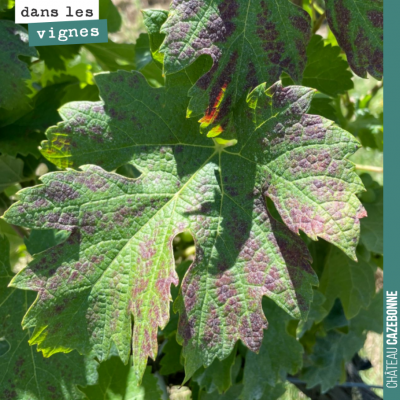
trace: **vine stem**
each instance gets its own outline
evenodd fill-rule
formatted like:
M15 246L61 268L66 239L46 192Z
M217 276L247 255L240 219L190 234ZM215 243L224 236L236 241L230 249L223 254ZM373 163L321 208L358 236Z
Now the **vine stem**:
M372 172L383 173L383 167L378 167L374 166L366 165L355 164L355 166L356 170L360 170Z

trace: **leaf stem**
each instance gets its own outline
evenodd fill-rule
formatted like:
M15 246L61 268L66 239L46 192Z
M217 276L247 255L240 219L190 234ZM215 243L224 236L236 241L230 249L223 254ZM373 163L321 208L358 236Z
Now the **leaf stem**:
M355 166L356 170L360 170L372 172L383 173L383 167L380 167L368 165L355 164Z
M325 11L315 22L313 28L313 32L314 34L318 31L325 19L326 15Z

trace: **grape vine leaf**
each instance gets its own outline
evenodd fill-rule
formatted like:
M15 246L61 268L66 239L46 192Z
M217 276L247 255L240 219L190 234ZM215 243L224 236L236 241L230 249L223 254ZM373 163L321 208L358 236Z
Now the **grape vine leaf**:
M369 251L379 254L383 254L383 187L375 182L372 182L371 187L367 187L368 201L364 201L364 195L362 198L364 206L366 209L369 217L361 221L361 241Z
M150 47L152 59L159 63L162 68L164 55L159 52L160 47L166 35L160 32L161 26L164 24L168 17L168 12L165 10L142 10L143 16L143 21L145 26L148 33Z
M7 287L13 275L9 262L9 247L8 240L0 235L0 390L5 399L28 400L49 400L55 398L65 400L79 399L83 398L76 386L89 384L95 382L96 376L93 362L79 355L75 352L64 355L58 355L49 359L44 357L33 348L28 345L28 340L32 334L31 330L23 331L20 324L22 318L35 296L34 292L22 291Z
M374 115L367 107L365 108L360 108L355 111L355 119L349 122L346 127L348 131L357 136L364 147L375 148L382 152L383 150L383 113L378 116Z
M65 60L70 60L79 54L81 48L81 44L71 44L69 45L60 45L42 46L38 46L37 50L39 54L41 60L43 60L47 68L57 71L66 71L67 69Z
M262 398L263 394L268 386L273 387L280 380L285 380L287 373L294 374L300 370L302 366L302 357L303 349L300 343L296 339L287 332L287 324L291 318L288 314L269 299L263 299L263 306L264 314L268 317L269 327L265 334L259 353L247 352L244 373L243 383L244 388L240 398L248 400L258 400Z
M164 355L160 362L161 367L159 371L161 375L167 375L174 374L178 372L183 371L183 366L180 361L181 349L183 348L176 342L176 332L174 332L168 336L167 343L163 347L162 351Z
M338 383L341 379L343 375L344 364L352 359L355 353L361 349L365 341L367 332L370 331L381 333L383 325L383 296L381 291L375 296L367 310L362 309L357 316L348 322L348 327L349 331L345 334L336 330L330 330L325 337L318 337L313 353L309 356L312 364L303 370L301 378L306 381L308 389L321 384L321 391L325 392Z
M361 77L366 78L368 73L378 80L382 79L383 71L383 0L366 1L358 0L325 0L326 10L326 15L329 25L339 44L346 54L348 62L354 72Z
M21 56L36 57L37 53L35 48L28 45L28 33L24 28L11 21L5 20L0 20L0 85L1 89L0 96L0 107L7 109L12 109L18 105L27 101L27 95L29 91L24 81L30 78L30 73L27 65L17 57Z
M319 115L331 120L336 120L336 112L332 104L332 100L331 98L320 93L317 93L312 102L311 105L309 112L311 114Z
M352 79L352 74L349 70L349 66L347 62L340 57L341 48L337 46L325 45L322 37L318 35L313 35L307 47L307 62L304 71L302 81L302 85L312 87L325 94L332 97L342 94L354 87ZM287 74L282 74L282 83L286 86L294 83Z
M12 157L5 154L0 155L0 193L8 187L19 182L23 179L23 162L21 159Z
M347 257L344 253L331 245L331 249L327 258L320 281L320 290L326 298L324 306L327 310L331 309L336 298L340 299L345 312L346 318L350 319L357 315L362 307L367 308L369 305L375 293L375 267L371 262L367 261L360 257L357 263Z
M300 229L312 238L322 237L338 246L354 259L359 233L359 219L366 215L355 193L364 188L347 157L359 147L355 138L324 118L306 114L314 92L310 89L296 86L283 88L279 82L267 90L264 84L257 87L243 103L235 117L239 135L238 142L228 142L225 146L197 134L198 124L192 119L186 119L187 91L198 65L193 64L193 68L170 76L164 88L151 88L140 73L123 71L97 75L96 80L104 103L71 103L60 111L65 121L47 131L49 140L43 144L44 154L61 166L79 165L90 160L109 170L129 162L143 174L138 179L128 179L96 166L84 165L80 171L70 170L42 176L43 185L21 191L20 200L7 211L4 218L11 223L35 229L61 229L73 232L66 242L36 256L28 268L20 272L12 282L15 287L39 291L38 298L23 321L25 327L36 326L31 342L47 355L73 349L85 354L92 350L100 360L106 359L113 341L124 363L129 359L131 334L135 370L139 377L143 374L148 356L155 358L157 354L157 328L165 326L169 318L170 284L179 284L174 266L171 243L177 233L189 230L196 242L196 257L185 277L174 309L180 313L178 340L182 344L187 380L201 365L209 366L215 358L224 359L230 354L236 341L240 339L253 351L259 350L267 323L261 307L261 296L266 295L295 318L305 318L317 278L310 265L310 254L298 234ZM288 227L272 218L265 205L264 194L272 199ZM131 331L132 313L134 321L133 335Z
M306 320L301 320L298 325L296 332L297 338L301 338L305 333L307 331L311 328L314 323L319 323L327 316L328 312L324 307L325 300L325 296L318 290L314 288L313 298L308 315Z
M286 71L296 82L300 82L306 61L306 47L311 35L311 25L307 12L286 0L278 2L271 0L254 1L250 0L219 1L205 0L184 0L171 3L168 19L162 27L161 32L166 34L165 40L160 50L164 55L164 70L167 75L181 70L189 65L200 56L205 54L211 56L213 65L209 72L200 78L190 91L191 100L189 104L188 113L189 117L204 115L200 120L201 124L200 129L211 137L219 135L224 131L234 131L232 113L242 96L262 82L272 83L278 80L282 71Z
M60 106L64 104L66 96L75 100L84 94L79 86L79 81L74 76L63 76L63 82L50 84L39 91L31 100L31 108L14 121L10 123L5 122L5 126L1 127L0 148L1 152L15 157L17 154L26 155L31 154L38 158L40 154L38 147L41 141L45 138L44 133L48 127L60 121L60 117L57 111Z
M162 399L162 392L158 384L158 380L151 372L151 367L147 367L144 373L141 385L140 386L131 364L124 365L118 356L113 356L98 365L98 382L94 385L79 388L85 395L85 399L92 400L97 400L101 399L108 400L119 400L123 399L136 400L158 400Z
M120 43L116 43L109 39L108 43L93 43L84 45L92 54L96 59L100 66L105 71L115 71L123 69L128 70L136 69L135 62L135 44Z
M206 368L201 368L194 374L192 379L199 385L200 389L204 390L208 393L216 391L221 394L226 392L230 388L232 384L232 370L235 363L236 357L236 347L228 357L221 361L217 359L213 361L211 365Z
M117 8L111 0L99 0L99 19L107 19L107 24L108 32L113 33L117 32L120 28L122 23L122 19L120 14Z
M62 243L69 238L70 232L66 231L59 231L51 229L52 230L31 230L29 237L24 239L25 244L28 252L32 255L34 255Z

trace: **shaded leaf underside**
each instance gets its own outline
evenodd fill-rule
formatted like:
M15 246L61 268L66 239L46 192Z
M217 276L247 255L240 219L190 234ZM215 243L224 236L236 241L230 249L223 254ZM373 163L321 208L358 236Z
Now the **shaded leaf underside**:
M141 377L148 358L157 356L157 328L165 326L169 318L170 284L178 285L172 251L172 240L180 231L191 231L196 245L196 258L182 282L181 293L174 307L180 314L179 341L183 343L186 373L189 378L199 366L211 364L215 357L222 359L229 355L236 341L240 338L252 351L258 351L267 323L261 308L261 297L266 294L293 317L305 318L317 279L310 265L310 256L304 243L297 234L301 228L312 238L323 237L353 257L359 233L359 219L366 214L354 193L362 190L362 185L347 157L359 146L352 136L324 118L305 114L313 94L313 90L295 86L284 88L278 83L268 90L262 84L252 93L235 118L238 134L238 145L225 148L197 134L198 123L185 117L187 89L193 84L190 70L171 76L165 88L150 88L140 73L123 71L98 75L96 79L104 103L71 103L60 110L65 122L48 130L49 141L43 143L43 154L59 166L76 166L91 162L102 166L83 166L82 170L51 173L42 177L43 185L21 191L20 200L6 214L5 219L11 223L37 229L61 229L73 232L66 242L36 256L33 262L12 281L14 286L39 292L36 302L23 320L24 327L36 327L30 342L47 354L74 349L86 354L92 350L101 360L106 358L114 341L124 362L128 361L132 336L133 356L136 373ZM129 161L143 174L138 179L128 179L107 171ZM288 228L271 217L265 205L264 194L272 199ZM131 329L132 314L134 322L133 335Z

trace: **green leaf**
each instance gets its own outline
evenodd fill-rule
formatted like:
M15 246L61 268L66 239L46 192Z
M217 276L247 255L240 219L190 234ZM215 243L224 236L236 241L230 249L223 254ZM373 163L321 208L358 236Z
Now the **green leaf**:
M94 385L85 387L78 388L85 394L85 399L92 400L97 400L101 399L108 400L122 400L126 399L133 400L158 400L162 399L162 392L158 384L157 378L151 374L151 367L146 367L140 387L130 361L126 366L121 362L120 358L116 356L112 356L107 360L101 363L98 368L98 383Z
M352 133L356 136L358 136L363 146L363 147L376 148L383 152L383 113L379 118L371 113L368 108L362 108L355 111L355 119L347 124L346 128Z
M367 331L374 331L378 333L382 333L383 321L383 296L381 291L374 298L368 310L362 309L357 316L349 321L349 331L345 334L338 331L330 330L325 337L318 337L313 353L310 357L311 365L304 369L301 378L306 381L309 388L319 385L321 386L321 391L325 392L338 383L342 378L345 363L351 360L355 353L361 349L365 341Z
M38 52L41 60L43 60L45 64L48 69L52 69L56 71L65 71L66 69L65 60L69 60L73 58L78 55L81 48L81 44L72 44L70 45L60 45L42 46L38 46Z
M328 312L323 306L325 302L325 296L318 290L314 288L313 295L313 300L306 320L303 320L299 322L296 333L298 338L301 338L305 333L307 331L311 328L314 323L319 323L327 316Z
M161 27L166 21L168 16L168 12L164 10L142 10L143 16L143 21L149 36L149 42L152 56L154 60L162 64L164 56L159 50L165 38L165 34L160 32Z
M100 43L86 44L84 45L94 56L101 67L105 71L130 70L135 69L135 45L131 44L125 44L115 43L109 39L108 43Z
M366 78L368 73L377 79L382 79L383 71L383 0L366 1L352 0L325 0L326 10L326 15L329 25L342 49L345 51L349 64L354 72L361 77Z
M6 398L21 400L48 400L56 398L61 400L83 399L75 385L85 385L94 381L96 375L93 362L80 356L75 352L63 355L57 355L49 359L44 357L33 348L28 345L28 341L33 333L30 329L23 331L21 327L21 320L35 296L33 292L21 291L7 287L13 275L9 263L9 249L8 240L0 236L0 386L2 395Z
M259 354L247 352L243 378L244 388L240 398L248 400L257 400L262 398L267 386L275 386L276 382L280 380L285 380L287 373L294 374L300 370L302 366L302 357L303 349L300 343L292 336L287 331L287 324L291 319L289 315L270 300L264 300L263 305L263 310L269 321L269 327L265 334Z
M217 390L219 394L220 393L224 393L231 387L232 383L232 371L236 358L236 347L229 356L222 361L214 360L212 364L208 367L199 369L193 376L193 380L198 383L199 387L209 393L213 392Z
M162 351L164 355L160 362L161 367L159 371L161 375L168 375L183 371L183 366L180 361L180 356L182 347L177 343L176 338L176 333L174 332L168 337L167 342L163 347Z
M346 157L359 147L354 137L323 118L306 114L314 91L296 86L283 89L279 82L266 91L265 85L260 85L243 105L235 120L240 134L237 141L224 145L197 134L197 121L185 118L188 88L199 69L198 63L185 71L171 75L164 88L150 88L141 73L124 71L98 75L96 79L104 103L72 103L61 109L64 122L48 130L48 142L43 143L43 154L60 166L76 166L92 161L110 170L129 162L143 174L137 179L125 178L96 166L85 165L80 170L51 173L42 177L43 185L21 191L19 202L13 205L5 215L6 221L34 229L61 229L73 232L66 242L36 256L33 262L12 281L16 287L39 291L38 299L24 320L24 326L36 326L33 340L46 355L75 348L85 355L92 350L101 361L107 358L112 342L116 344L123 362L129 361L132 314L134 322L132 341L134 367L139 377L143 373L149 356L155 359L157 354L157 329L166 325L169 318L170 284L178 285L172 251L172 240L181 231L191 231L196 244L196 258L185 276L175 308L180 314L178 342L182 343L187 380L201 365L208 367L216 357L222 360L229 355L238 339L253 351L259 351L266 322L261 305L261 296L266 295L295 318L305 318L317 278L310 265L310 255L298 232L303 229L313 240L322 237L335 244L354 257L359 231L359 220L365 213L355 193L364 187ZM265 194L273 200L288 228L271 217L265 205Z
M122 19L116 7L111 0L99 0L99 19L107 19L107 24L108 32L113 33L119 31L120 27L121 27Z
M324 95L317 93L312 102L311 105L309 112L311 114L319 115L331 120L336 120L336 113L334 108L332 104L332 99L327 97Z
M310 20L307 13L287 0L280 1L268 0L259 1L243 0L229 1L225 0L211 1L186 0L172 3L168 19L160 31L167 35L160 51L165 54L164 63L165 74L176 73L189 65L201 55L210 55L213 61L212 69L199 80L189 93L192 98L189 105L188 117L205 115L201 120L201 132L207 132L212 137L218 135L224 131L232 131L234 126L231 114L243 95L263 82L271 84L278 80L282 71L287 72L296 82L300 82L306 61L306 47L311 34Z
M320 290L326 296L325 308L330 311L337 297L341 300L345 313L346 317L350 319L357 315L362 307L367 309L375 293L375 271L376 267L370 262L360 258L357 263L347 257L344 253L335 247L331 247L323 272L320 283Z
M307 47L307 63L303 74L302 85L312 87L329 96L334 97L347 91L353 88L352 75L348 68L348 63L340 57L341 50L338 46L324 45L324 41L322 37L318 35L313 35ZM282 83L286 86L293 82L286 73Z
M31 230L29 237L24 239L24 242L29 253L32 255L40 253L63 242L69 238L70 232L66 231L48 230Z
M383 188L375 183L372 187L367 187L367 194L370 195L368 201L364 201L364 193L362 197L364 206L368 214L368 218L361 220L361 241L369 251L374 253L383 254Z
M57 109L62 105L66 98L78 99L82 95L82 91L79 87L79 81L74 77L68 76L64 76L64 82L53 84L45 87L36 94L32 100L32 109L13 122L1 128L0 147L0 152L15 156L18 154L25 155L31 154L37 157L41 156L38 147L44 138L44 133L48 126L56 123L61 120Z
M0 156L0 193L8 187L19 182L23 179L23 160L9 156L4 154Z
M37 56L36 48L28 46L28 35L25 29L11 21L5 20L0 20L0 85L1 89L0 96L0 108L12 109L21 103L26 103L28 99L27 95L29 92L25 82L31 76L27 65L17 57L22 56L29 56L33 57Z

